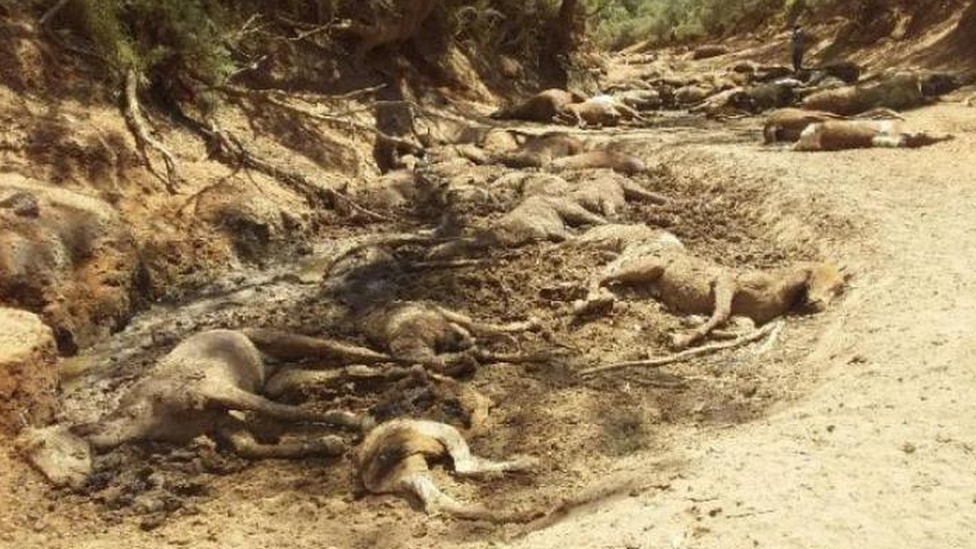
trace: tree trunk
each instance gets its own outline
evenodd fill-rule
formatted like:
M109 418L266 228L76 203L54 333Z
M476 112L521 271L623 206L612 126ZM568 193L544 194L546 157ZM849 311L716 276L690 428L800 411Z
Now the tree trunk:
M577 19L576 18L579 5L578 0L563 0L560 9L557 22L556 37L556 46L559 53L567 53L573 50L574 46L574 38Z
M441 0L414 0L407 2L401 2L404 6L398 16L374 22L368 25L355 21L347 21L337 26L336 29L353 35L361 39L356 56L361 56L381 46L393 43L404 42L414 37L420 30L422 25L432 14L435 9L441 4Z

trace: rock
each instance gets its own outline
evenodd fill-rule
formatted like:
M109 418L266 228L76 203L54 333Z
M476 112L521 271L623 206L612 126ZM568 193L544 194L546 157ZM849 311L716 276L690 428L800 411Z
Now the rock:
M18 439L17 445L21 453L27 461L55 486L79 489L85 485L92 472L92 460L90 447L87 441L70 433L66 427L58 425L39 429L29 429Z
M17 216L35 218L39 216L40 211L38 203L35 197L31 193L20 191L16 191L0 201L0 208L9 209L13 211Z
M729 49L727 47L719 45L706 45L695 49L692 54L692 59L697 60L715 57L729 53Z
M135 242L125 224L111 205L86 195L55 186L26 179L16 174L0 174L0 197L4 197L0 211L0 301L39 314L54 331L55 340L62 354L73 354L78 347L90 344L117 328L127 319L133 307L133 288L137 279L139 263Z
M13 433L26 426L45 424L53 418L56 405L55 395L58 383L58 373L56 367L57 354L52 331L37 315L21 310L0 308L0 432Z
M143 531L151 531L156 529L163 525L167 517L164 513L158 513L146 517L141 520L138 527Z

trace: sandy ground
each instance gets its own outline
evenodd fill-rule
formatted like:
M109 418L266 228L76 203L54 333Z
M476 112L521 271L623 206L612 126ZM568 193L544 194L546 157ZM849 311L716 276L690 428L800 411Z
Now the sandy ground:
M517 542L512 547L832 547L976 547L976 403L970 394L976 377L973 358L976 347L976 273L976 186L976 117L970 108L946 104L910 114L909 121L927 129L958 132L959 139L947 145L914 152L878 150L809 155L765 151L755 146L703 147L701 152L725 168L768 173L775 181L769 192L824 197L841 213L864 221L868 230L847 245L838 242L858 274L851 297L832 313L832 322L796 368L818 371L821 380L807 397L774 411L768 418L733 430L703 429L690 435L675 455L692 463L663 490L611 503Z
M539 480L452 487L470 498L493 498L499 504L546 500L619 478L639 479L631 493L581 509L548 527L525 535L523 529L460 524L440 517L427 519L397 498L351 498L347 468L316 460L256 465L213 481L213 496L149 532L141 531L139 518L115 517L98 503L47 492L30 472L11 460L0 489L21 501L8 500L0 541L3 547L154 547L163 545L213 547L450 547L752 547L972 547L976 542L976 418L968 392L976 378L971 362L976 345L971 329L975 320L976 203L976 123L972 109L947 103L909 114L909 122L925 129L957 133L957 140L920 151L875 150L805 155L755 144L756 120L707 131L695 128L616 135L627 140L629 148L695 177L711 174L720 185L751 180L773 198L770 227L844 262L855 275L849 295L826 315L790 321L776 345L782 353L768 360L743 350L727 360L689 364L680 373L718 371L711 383L736 383L737 376L751 375L775 393L772 404L745 418L666 421L630 435L640 439L639 451L609 458L589 444L554 443L546 458L555 465ZM582 413L592 393L556 391L549 423L529 424L536 452L544 449L546 427L573 439L597 423ZM492 382L532 392L532 384L499 374L479 384L496 398L512 393L489 387ZM611 401L616 409L646 410L648 401L622 399L618 386ZM512 446L511 434L501 442L482 442L482 451L497 455ZM511 428L518 414L502 403L496 425ZM685 400L706 399L711 393L692 392Z

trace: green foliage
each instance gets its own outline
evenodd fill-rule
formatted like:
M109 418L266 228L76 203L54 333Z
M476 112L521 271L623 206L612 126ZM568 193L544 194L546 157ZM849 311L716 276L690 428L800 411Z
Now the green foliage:
M453 0L445 3L451 23L451 32L455 38L472 46L484 54L505 53L528 59L537 58L546 43L548 24L555 18L561 0Z
M299 25L320 25L344 19L365 21L395 18L408 0L283 0L272 2L257 0L71 0L63 22L67 22L114 71L116 78L129 68L134 68L148 76L169 78L174 74L190 75L207 83L218 84L234 71L235 34L249 17L256 16L261 25L273 24L281 16ZM444 35L466 44L480 54L490 55L503 53L526 59L537 59L550 40L551 24L555 19L563 0L444 0L434 20L440 25ZM636 5L641 0L625 0Z
M869 18L899 0L588 0L590 7L601 6L609 1L609 6L598 10L590 24L592 34L601 45L618 49L645 39L657 43L682 42L710 37L719 37L755 29L768 24L786 25L802 19L840 11L856 20Z
M491 0L477 0L472 4L456 6L451 15L452 34L457 38L461 38L467 41L481 51L494 51L498 49L503 35L501 27L505 22L505 14L491 6Z
M76 30L91 42L91 47L120 74L129 68L134 68L144 73L149 73L162 68L184 70L207 82L221 82L234 68L226 43L224 30L229 20L228 7L215 0L74 0L72 22Z
M907 0L586 0L594 16L590 22L591 33L602 46L619 48L644 40L660 43L681 42L709 37L720 37L752 30L768 24L787 26L797 21L833 15L844 15L858 24L868 24L898 4L906 5Z
M619 48L644 40L656 42L683 41L700 38L706 33L705 16L710 16L712 8L710 0L590 0L588 4L597 14L590 23L591 32L601 46Z

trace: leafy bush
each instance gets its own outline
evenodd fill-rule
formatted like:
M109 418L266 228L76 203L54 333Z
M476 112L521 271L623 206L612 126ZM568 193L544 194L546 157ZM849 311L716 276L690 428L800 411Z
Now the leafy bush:
M595 14L590 26L595 37L601 45L617 49L642 40L649 40L656 43L681 42L711 37L720 37L751 30L770 24L788 25L803 18L815 18L843 13L857 23L868 22L896 5L905 4L909 0L589 0Z
M219 82L235 68L223 38L230 10L216 0L74 0L69 11L69 21L79 33L90 41L92 49L120 74L130 67L147 74L161 67L178 67L208 82Z
M555 18L561 0L455 0L447 3L446 7L454 24L452 29L455 36L459 41L467 43L483 54L504 53L524 59L538 59L547 42L547 27Z

